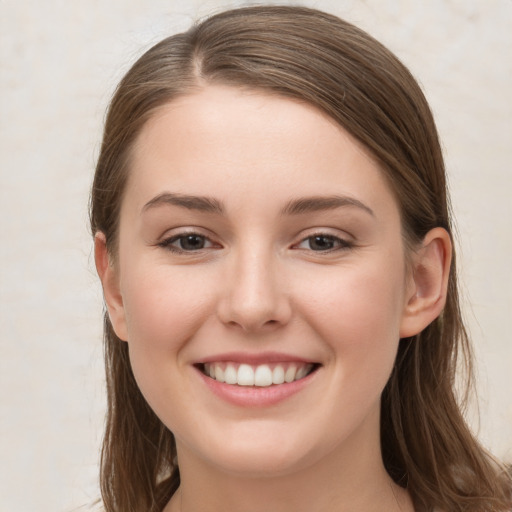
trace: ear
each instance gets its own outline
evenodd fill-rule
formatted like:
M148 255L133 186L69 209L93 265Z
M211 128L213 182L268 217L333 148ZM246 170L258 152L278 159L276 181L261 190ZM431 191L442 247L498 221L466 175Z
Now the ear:
M127 341L127 334L125 313L122 296L120 289L118 274L115 269L108 252L105 235L101 232L97 232L94 240L95 248L95 261L97 272L101 281L105 300L110 320L116 335L122 340Z
M427 233L420 247L412 256L412 266L409 285L407 289L406 303L404 309L400 330L400 338L410 337L419 333L440 315L445 306L452 253L451 237L444 228L435 228Z

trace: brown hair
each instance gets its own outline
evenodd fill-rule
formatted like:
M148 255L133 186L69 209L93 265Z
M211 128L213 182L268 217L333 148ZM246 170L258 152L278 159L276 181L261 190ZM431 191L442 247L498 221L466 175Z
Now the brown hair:
M91 196L91 225L93 233L104 232L110 255L115 258L120 206L129 170L130 151L143 126L158 108L202 85L216 83L253 88L307 102L328 114L372 152L388 179L401 211L404 238L410 246L420 241L429 230L440 225L451 233L444 165L436 128L425 97L413 77L394 55L365 32L329 14L303 7L264 6L236 9L213 16L183 33L167 38L146 52L130 69L117 88L109 108ZM393 480L409 490L417 509L453 511L503 511L512 508L509 476L481 447L467 428L454 390L458 355L463 355L463 366L471 376L471 354L460 312L454 259L451 270L447 301L443 314L416 337L401 340L394 370L382 395L381 440L384 463ZM105 314L105 349L108 401L108 411L101 465L101 490L107 512L161 511L179 485L174 438L146 403L135 382L130 365L127 345L117 338Z

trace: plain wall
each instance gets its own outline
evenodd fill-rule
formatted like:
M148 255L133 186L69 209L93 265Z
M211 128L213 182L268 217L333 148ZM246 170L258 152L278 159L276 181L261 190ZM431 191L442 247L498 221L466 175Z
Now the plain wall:
M101 341L102 296L92 261L91 238L87 229L87 202L105 109L117 80L142 51L166 35L185 29L197 18L224 8L251 4L236 1L118 0L103 3L96 0L1 0L0 5L0 494L0 509L12 512L44 512L67 511L98 498L98 455L105 409ZM459 247L466 316L476 346L482 442L500 456L512 462L512 343L508 328L512 313L512 230L511 226L512 160L512 2L508 0L360 0L321 0L298 3L327 10L358 24L391 48L419 79L435 113L445 151L455 214L460 235ZM471 422L477 430L474 413Z

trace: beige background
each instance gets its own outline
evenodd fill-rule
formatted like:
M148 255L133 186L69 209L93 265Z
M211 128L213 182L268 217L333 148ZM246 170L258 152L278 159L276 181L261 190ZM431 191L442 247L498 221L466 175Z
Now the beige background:
M170 33L187 28L193 20L224 7L243 5L236 1L121 0L102 2L95 0L0 0L0 497L0 509L11 512L68 511L97 498L97 464L104 409L101 351L101 294L92 266L91 243L87 230L87 200L106 104L117 80L143 49ZM481 440L500 456L512 462L512 344L508 322L512 316L511 228L512 158L512 1L508 0L319 0L299 3L331 11L365 28L395 51L419 79L434 110L444 144L460 237L464 291L467 297L466 313L474 339L478 358Z

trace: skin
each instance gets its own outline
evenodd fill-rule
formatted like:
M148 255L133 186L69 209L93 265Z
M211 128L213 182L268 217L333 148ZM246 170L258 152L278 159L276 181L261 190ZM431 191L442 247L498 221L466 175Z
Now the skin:
M209 85L162 108L144 127L133 150L130 175L121 210L118 254L114 263L110 260L102 233L96 236L96 261L112 323L119 337L128 342L132 367L138 384L147 401L176 437L182 485L164 511L341 511L414 510L408 494L392 482L382 464L379 436L380 396L391 372L400 338L416 334L438 316L444 305L450 257L450 238L443 229L433 229L406 262L398 205L376 162L358 142L326 116L309 105L255 91ZM194 365L207 358L228 352L256 355L270 351L289 354L318 364L318 368L299 392L274 405L261 407L235 405L213 394ZM344 205L299 213L284 212L291 201L306 197L333 197L345 197ZM222 205L222 213L155 200L165 193L206 197ZM186 244L189 233L196 233L192 246Z

